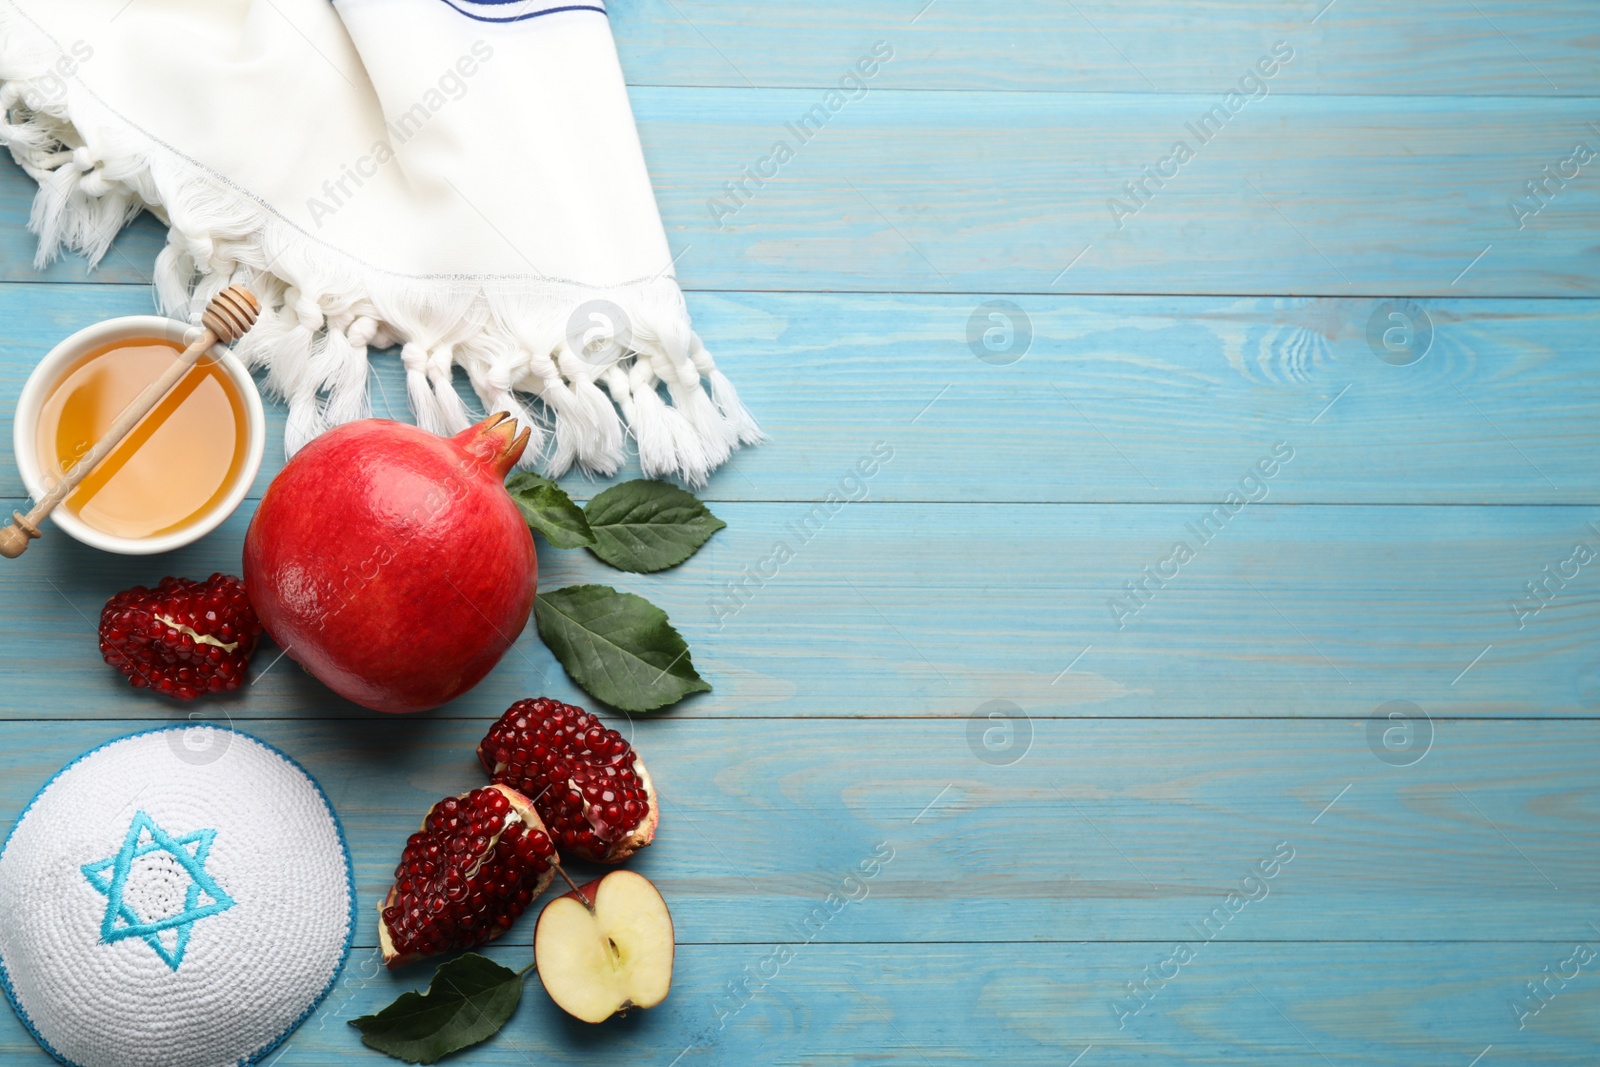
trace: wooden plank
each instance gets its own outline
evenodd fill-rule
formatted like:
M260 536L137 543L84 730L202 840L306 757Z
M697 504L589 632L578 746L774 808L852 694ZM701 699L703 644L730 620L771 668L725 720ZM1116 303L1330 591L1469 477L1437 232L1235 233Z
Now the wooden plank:
M1509 1004L1524 983L1570 956L1569 942L1507 945L1292 945L1216 944L1170 981L1140 1014L1118 1030L1111 999L1170 953L1172 945L1035 946L805 946L743 1010L725 1019L727 983L768 959L772 945L751 946L734 955L701 945L681 949L670 999L653 1012L595 1033L562 1017L533 978L512 1030L469 1057L472 1063L651 1063L710 1064L837 1065L866 1062L913 1066L983 1062L1054 1067L1149 1063L1414 1066L1420 1062L1467 1063L1491 1044L1496 1048L1481 1063L1590 1065L1600 1032L1594 983L1579 977L1519 1031ZM284 1063L341 1061L354 1043L341 1029L335 1003L329 1025L307 1027ZM375 1009L406 984L383 977L352 979L345 1014ZM496 952L508 965L526 961L525 949ZM1593 945L1598 939L1586 930L1573 935Z
M1209 92L1232 86L1274 40L1287 40L1311 59L1289 91L1322 94L1579 95L1600 93L1600 12L1582 0L1529 4L1446 0L1418 8L1355 2L1247 0L1198 7L1178 1L995 5L971 0L818 0L768 0L753 9L731 0L640 0L614 8L611 16L630 83L651 85L832 87L878 39L893 45L895 56L873 83L897 88L1030 91Z
M1209 945L1151 996L1147 1006L1118 1030L1113 1004L1129 999L1125 987L1171 956L1171 943L948 945L801 945L782 967L736 1012L727 985L755 974L777 947L771 942L734 946L680 945L672 990L662 1006L593 1028L560 1014L531 972L517 1014L498 1036L448 1062L476 1065L674 1065L678 1067L834 1067L865 1062L903 1067L982 1062L1053 1067L1171 1063L1207 1065L1268 1064L1281 1067L1416 1067L1418 1063L1552 1065L1591 1067L1600 1032L1600 997L1587 967L1519 1030L1511 1005L1524 986L1571 957L1575 942L1600 942L1585 928L1564 941L1507 944L1221 943ZM355 952L338 986L277 1056L266 1061L276 1067L356 1063L376 1067L395 1062L362 1045L347 1020L379 1010L403 991L426 985L426 967L392 975L381 971L369 952ZM0 1013L0 1056L19 1067L50 1065L10 1012ZM486 954L517 970L530 960L527 945L503 945Z
M1593 815L1600 732L1593 723L1436 722L1430 749L1384 749L1418 761L1401 767L1374 754L1365 719L1318 722L1020 720L1007 725L1032 737L1010 750L969 740L969 722L657 720L627 726L665 797L659 840L629 865L658 882L673 908L679 940L687 944L758 944L803 921L831 892L859 898L829 916L815 939L830 942L1154 942L1192 935L1191 923L1226 941L1558 941L1583 933L1600 886L1600 832ZM375 907L390 884L401 846L431 803L484 781L472 752L487 723L423 717L383 721L300 721L239 724L294 755L323 783L349 834L361 900L357 946L375 944ZM126 719L87 722L0 723L7 759L0 810L12 818L49 775L80 752L143 725ZM1231 892L1256 897L1209 921ZM213 704L195 712L225 722Z
M1277 93L1248 104L1205 139L1189 131L1220 95L876 92L845 106L817 133L801 138L787 128L820 101L818 90L639 88L632 95L681 279L690 289L746 290L1541 296L1597 294L1599 261L1587 236L1600 224L1600 184L1575 180L1549 188L1538 214L1519 219L1508 205L1547 167L1558 169L1579 141L1600 142L1593 102L1578 98L1310 97ZM18 226L0 228L0 278L30 280L33 242ZM787 142L793 157L759 188L741 176ZM1196 156L1181 165L1163 165L1180 138ZM1144 177L1152 165L1173 175L1158 186ZM9 171L5 181L28 184L21 172ZM1124 187L1146 181L1138 196Z
M1591 508L1245 507L1204 543L1196 533L1220 521L1207 505L1044 505L1008 507L859 503L827 512L803 503L727 503L717 509L730 526L679 571L650 577L616 573L582 552L543 551L543 588L598 581L646 596L666 609L717 690L690 698L680 711L697 716L966 716L986 700L1009 699L1037 716L1363 717L1388 700L1412 700L1437 717L1590 717L1600 713L1600 672L1590 639L1600 612L1593 570L1574 559L1574 543L1600 545ZM0 617L0 672L12 680L2 706L6 717L169 717L176 708L129 688L98 659L92 620L109 595L136 582L238 569L245 519L236 515L218 533L185 551L141 561L98 553L53 532L0 574L5 602L29 607ZM494 715L532 690L584 702L529 629L491 677L441 716ZM221 704L234 716L362 715L286 663L268 671L276 651L266 649L248 693ZM1548 603L1533 599L1525 584L1548 579ZM1173 546L1189 544L1194 558L1180 564ZM1140 600L1125 591L1128 582L1142 582ZM1158 586L1145 569L1173 574Z
M1579 141L1596 142L1594 105L1585 99L1270 96L1244 106L1220 131L1197 137L1190 129L1218 100L1205 95L879 92L849 106L806 142L763 189L749 184L736 205L724 185L772 153L777 140L801 141L786 128L816 102L814 90L639 90L641 128L671 238L680 251L678 273L692 288L813 290L1350 295L1593 295L1599 263L1586 236L1600 221L1600 185L1569 182L1522 230L1507 204L1547 165L1556 168ZM1125 187L1144 178L1149 166L1171 175L1135 197ZM1195 157L1183 163L1174 153L1180 139Z
M1013 296L1009 308L984 308L994 297L967 295L695 293L689 297L696 321L774 440L737 456L709 487L709 499L823 500L883 441L895 455L866 485L876 501L1215 502L1275 443L1290 441L1297 458L1269 486L1272 503L1600 503L1600 441L1591 430L1600 412L1599 302L1584 300L1425 300L1427 354L1412 366L1395 366L1380 359L1368 339L1369 322L1387 326L1388 303L1367 299ZM31 366L62 337L101 318L151 310L144 288L73 285L0 285L0 443L10 440L10 413ZM371 392L376 412L409 419L398 357L377 355ZM255 496L282 464L282 407L270 402L269 441ZM1012 322L1011 352L990 353L980 334ZM0 463L0 497L22 494L15 467ZM590 496L600 484L575 473L564 480L575 495Z

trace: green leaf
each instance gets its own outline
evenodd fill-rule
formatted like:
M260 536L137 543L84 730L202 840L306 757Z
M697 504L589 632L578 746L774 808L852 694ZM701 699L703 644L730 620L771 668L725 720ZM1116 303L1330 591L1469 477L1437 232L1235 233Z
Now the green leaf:
M603 561L620 570L642 573L656 572L674 567L688 559L717 531L726 526L690 493L662 481L634 480L611 487L592 499L584 510L594 541L589 549Z
M539 635L575 681L594 697L627 712L646 712L671 704L691 693L712 690L694 670L686 643L671 625L666 614L643 598L600 585L583 585L564 588L536 597L535 613Z
M506 487L531 528L543 535L552 547L563 549L589 547L595 544L595 539L584 513L556 483L533 473L519 473L510 479Z
M412 1063L431 1064L456 1051L479 1043L496 1034L513 1015L521 996L524 977L478 954L469 953L439 966L426 994L407 992L378 1013L350 1020L350 1024L361 1030L363 1043L392 1057Z

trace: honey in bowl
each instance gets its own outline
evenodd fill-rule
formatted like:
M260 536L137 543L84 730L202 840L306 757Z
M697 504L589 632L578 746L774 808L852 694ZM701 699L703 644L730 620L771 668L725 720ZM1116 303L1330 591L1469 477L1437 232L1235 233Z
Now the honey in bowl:
M177 532L203 518L228 496L246 466L249 430L245 400L223 367L211 358L203 358L60 505L89 526L118 538L141 539ZM37 421L37 448L41 468L66 473L99 440L124 408L175 362L183 346L160 338L122 339L91 350L70 365L46 397Z

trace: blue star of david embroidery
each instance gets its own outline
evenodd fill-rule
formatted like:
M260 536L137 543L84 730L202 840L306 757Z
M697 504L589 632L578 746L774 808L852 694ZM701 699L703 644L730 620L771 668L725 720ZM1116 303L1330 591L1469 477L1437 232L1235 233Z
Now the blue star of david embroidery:
M204 869L217 831L205 828L176 838L164 832L141 810L134 817L117 856L83 865L80 869L91 886L108 900L101 926L101 939L106 945L132 937L140 937L174 972L181 966L194 922L232 908L234 901ZM171 857L190 878L183 909L174 915L145 921L123 898L134 860L160 851ZM170 947L161 939L162 932L175 929L176 942Z

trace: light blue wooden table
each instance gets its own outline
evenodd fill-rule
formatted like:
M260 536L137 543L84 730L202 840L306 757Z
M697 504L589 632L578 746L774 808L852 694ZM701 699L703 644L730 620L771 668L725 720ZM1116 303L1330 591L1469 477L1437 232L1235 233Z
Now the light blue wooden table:
M774 440L718 473L708 493L729 528L678 573L619 581L667 607L717 691L630 728L667 796L661 839L637 862L672 902L681 944L674 992L662 1007L595 1030L563 1018L534 984L512 1026L461 1064L934 1064L1586 1065L1600 1063L1600 960L1573 968L1575 946L1600 946L1600 566L1572 564L1575 544L1600 544L1600 159L1529 197L1583 143L1600 150L1600 7L1590 1L1021 2L965 0L620 0L613 15L649 160L693 313ZM236 569L249 507L199 547L151 561L109 558L54 535L0 573L0 817L8 822L51 771L96 742L188 711L134 692L98 660L91 621L112 591L164 576ZM202 713L286 747L322 779L352 836L364 916L371 916L405 835L427 803L472 781L471 749L489 718L525 694L582 698L530 633L477 691L435 714L394 722L339 702L286 662ZM0 172L0 428L32 362L67 332L109 315L146 311L159 226L141 219L93 276L74 261L33 272L24 175ZM342 983L276 1064L382 1063L345 1023L427 977L380 973L367 921ZM880 41L893 58L763 185L725 192ZM850 497L740 611L718 623L721 592L832 491ZM618 579L581 555L547 552L544 583ZM45 1059L9 1013L0 1018L0 1062L37 1065ZM894 456L865 484L847 479L875 446ZM844 876L876 851L893 857L861 888ZM526 961L529 923L493 954ZM281 461L281 408L257 492ZM378 376L398 405L405 393L391 356ZM22 491L10 464L0 471L8 511Z

